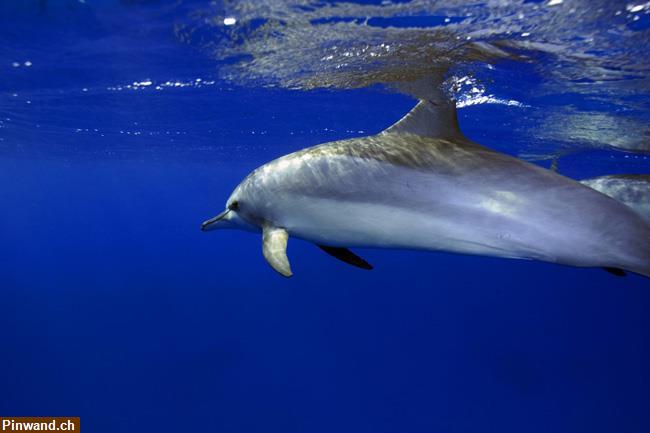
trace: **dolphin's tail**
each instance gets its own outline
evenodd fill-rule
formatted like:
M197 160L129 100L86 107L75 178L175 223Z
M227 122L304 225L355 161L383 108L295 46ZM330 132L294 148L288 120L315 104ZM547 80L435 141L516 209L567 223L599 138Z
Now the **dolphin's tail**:
M586 179L579 181L582 185L606 196L622 206L627 215L619 214L619 218L613 218L608 224L620 227L618 233L625 239L619 239L619 246L626 246L621 248L623 253L619 258L619 265L607 269L611 273L617 269L629 271L650 278L650 194L646 193L650 180L646 175L612 175Z
M648 232L649 236L646 239L646 246L645 250L646 254L643 255L641 264L632 271L646 277L650 279L650 229ZM647 225L650 227L650 224Z
M650 175L644 174L617 174L602 176L580 180L579 182L584 185L610 197L625 205L639 215L650 225Z
M648 278L650 278L650 264L646 266L638 267L629 269L630 271Z
M650 278L650 214L647 208L643 208L629 204L619 199L619 197L612 197L620 203L624 205L636 215L634 216L641 218L647 229L640 232L639 237L639 240L641 244L640 248L637 248L637 259L634 264L623 267L629 271ZM635 233L639 233L637 230Z
M643 238L644 242L642 252L639 256L639 259L636 264L626 268L630 271L646 277L650 279L650 224L648 224L649 230L646 231L646 236Z

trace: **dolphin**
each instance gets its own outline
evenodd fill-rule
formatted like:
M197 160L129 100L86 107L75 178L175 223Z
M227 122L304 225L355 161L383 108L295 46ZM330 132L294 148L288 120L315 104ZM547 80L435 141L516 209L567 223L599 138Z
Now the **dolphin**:
M650 224L650 174L616 174L580 180L581 183L611 197L624 204L630 207Z
M331 142L304 149L276 159L254 170L236 187L227 201L225 211L202 223L202 230L237 228L262 233L262 249L264 257L274 270L286 277L293 275L286 251L289 237L310 241L332 256L357 267L371 269L371 265L348 249L354 247L415 249L535 260L581 267L600 267L620 276L626 270L650 277L650 225L628 207L602 193L552 171L492 150L472 141L462 134L458 125L455 103L444 95L439 82L431 82L432 91L399 121L376 135Z

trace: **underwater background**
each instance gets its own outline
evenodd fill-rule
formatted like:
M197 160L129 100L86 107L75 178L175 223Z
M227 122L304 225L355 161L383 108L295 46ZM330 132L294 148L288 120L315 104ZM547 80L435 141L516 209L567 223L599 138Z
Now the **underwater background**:
M415 100L396 91L394 85L434 66L450 67L447 87L459 103L460 129L480 144L548 167L555 160L561 173L575 179L618 173L650 173L650 3L618 1L528 1L440 2L232 1L3 0L0 5L0 414L6 416L80 416L85 432L180 431L253 432L617 432L650 432L650 280L633 274L620 279L599 269L580 269L537 262L409 251L359 250L376 268L369 273L336 261L311 244L292 238L288 250L295 276L282 279L262 259L260 235L236 231L200 232L200 222L220 212L232 189L253 169L274 158L314 144L378 133L413 107Z

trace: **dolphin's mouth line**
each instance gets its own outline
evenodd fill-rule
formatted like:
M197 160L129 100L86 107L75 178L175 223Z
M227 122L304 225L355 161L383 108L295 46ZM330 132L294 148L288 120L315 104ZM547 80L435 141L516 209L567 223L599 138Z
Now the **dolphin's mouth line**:
M226 209L226 210L222 212L216 216L208 220L204 221L201 225L201 229L202 231L206 231L210 226L218 222L228 215L227 214L231 211L230 209Z

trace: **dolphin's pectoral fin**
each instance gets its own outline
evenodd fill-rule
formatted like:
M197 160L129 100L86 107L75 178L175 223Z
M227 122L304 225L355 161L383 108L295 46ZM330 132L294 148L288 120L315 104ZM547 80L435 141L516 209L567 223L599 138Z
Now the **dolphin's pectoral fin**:
M348 249L344 248L324 246L325 245L316 245L321 249L328 254L344 262L357 267L368 270L372 270L373 266L367 262L362 258L358 256Z
M288 237L289 237L288 232L284 229L266 225L263 228L263 254L266 260L273 269L282 275L286 277L292 276L292 272L290 266L286 253Z
M623 269L611 267L604 267L603 269L607 272L611 274L616 276L621 277L627 276L627 274Z

